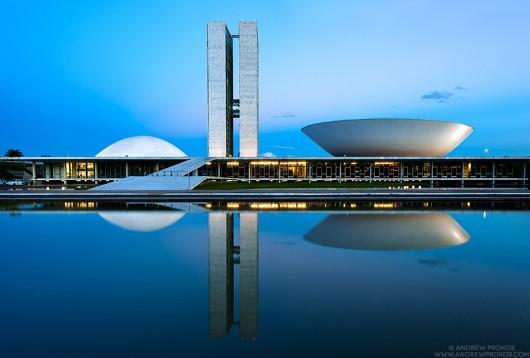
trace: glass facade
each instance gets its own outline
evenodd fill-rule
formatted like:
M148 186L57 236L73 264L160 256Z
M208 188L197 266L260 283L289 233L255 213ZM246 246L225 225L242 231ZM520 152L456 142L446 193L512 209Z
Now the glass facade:
M123 178L127 176L144 176L173 165L178 164L179 160L156 161L150 160L135 161L115 160L104 161L102 160L68 160L64 161L50 160L50 162L36 163L37 168L43 168L36 174L36 179L57 180L87 180L110 179Z
M126 176L126 166L124 162L102 162L97 164L97 168L98 178L122 178Z
M236 158L212 159L198 169L191 175L207 176L214 180L275 181L297 180L296 181L387 182L406 187L490 187L501 188L528 187L528 168L529 160L525 158L504 158L500 159L476 158L429 158L380 160L336 158L317 159L301 158L278 159L274 158L252 159ZM150 160L71 160L62 161L50 158L36 163L35 180L75 180L88 181L111 180L128 176L144 176L179 163L181 160L154 161Z
M219 178L245 180L299 180L324 181L328 180L378 182L385 181L399 183L404 186L413 187L515 187L528 186L528 177L525 160L510 160L502 161L484 160L441 159L417 160L370 160L348 161L335 159L327 160L273 160L264 158L263 160L215 160L198 169L198 175Z

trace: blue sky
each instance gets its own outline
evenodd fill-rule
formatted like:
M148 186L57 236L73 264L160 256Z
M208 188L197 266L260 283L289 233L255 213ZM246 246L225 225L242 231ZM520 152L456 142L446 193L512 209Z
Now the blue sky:
M278 155L315 155L326 154L300 132L301 126L320 121L353 118L388 117L427 118L461 121L475 127L475 133L452 154L481 155L486 147L492 155L530 154L530 20L530 2L524 1L150 1L7 1L0 3L0 151L18 147L28 155L92 155L114 141L132 135L154 135L170 141L190 155L205 155L206 149L207 108L206 103L206 23L210 20L224 20L234 32L240 19L258 20L260 47L260 153L272 152Z

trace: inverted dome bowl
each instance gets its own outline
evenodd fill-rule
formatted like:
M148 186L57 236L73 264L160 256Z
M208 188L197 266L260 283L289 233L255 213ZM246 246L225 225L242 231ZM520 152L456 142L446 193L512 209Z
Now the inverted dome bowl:
M445 156L466 139L472 133L473 128L462 123L434 120L402 119L358 119L356 120L345 120L317 123L302 128L302 132L308 136L322 148L334 156L383 157L416 156Z
M334 214L327 217L312 229L304 236L305 240L320 245L338 248L364 250L415 250L432 249L453 247L467 243L470 239L469 235L449 214L441 212L404 212L384 213L379 212L375 213L366 213Z

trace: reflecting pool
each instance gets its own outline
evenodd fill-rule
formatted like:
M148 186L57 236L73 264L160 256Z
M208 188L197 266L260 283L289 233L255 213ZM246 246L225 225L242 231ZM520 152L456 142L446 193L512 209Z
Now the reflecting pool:
M347 357L434 357L437 353L458 349L470 351L472 345L486 345L486 352L502 348L521 353L530 351L530 212L528 203L450 202L291 202L173 203L49 202L0 205L0 357L202 357L207 356L250 357L254 356Z

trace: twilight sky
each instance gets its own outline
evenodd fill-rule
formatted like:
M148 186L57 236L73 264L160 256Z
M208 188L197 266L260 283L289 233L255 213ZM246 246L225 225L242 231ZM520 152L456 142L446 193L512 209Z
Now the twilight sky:
M92 155L116 140L133 135L154 135L172 142L189 155L205 155L207 120L206 85L206 23L210 20L225 20L234 34L239 20L257 20L260 45L260 153L270 152L281 156L326 154L300 132L302 126L320 121L354 118L388 117L425 118L461 121L474 127L476 131L452 155L482 155L487 147L490 155L530 154L530 1L467 1L296 1L96 1L23 1L7 0L0 3L0 156L7 148L20 148L27 155Z

